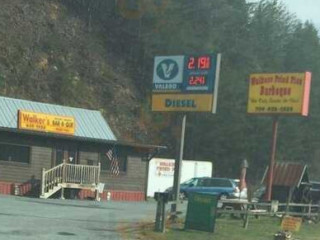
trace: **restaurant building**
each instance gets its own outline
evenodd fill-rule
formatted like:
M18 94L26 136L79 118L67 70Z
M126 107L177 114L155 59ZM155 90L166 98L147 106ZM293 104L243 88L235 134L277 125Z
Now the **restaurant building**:
M110 127L99 111L76 108L3 97L0 97L0 194L8 194L38 196L45 198L61 196L68 197L68 191L64 192L64 189L77 189L77 198L91 198L95 196L96 190L100 189L102 199L121 200L144 200L147 187L147 167L149 160L166 147L123 142L118 140L113 133Z

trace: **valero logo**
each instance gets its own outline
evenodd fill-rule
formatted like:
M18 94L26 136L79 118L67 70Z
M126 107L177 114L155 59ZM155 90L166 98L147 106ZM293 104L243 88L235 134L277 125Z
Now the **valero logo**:
M165 59L159 63L156 70L157 72L158 77L162 79L162 80L166 80L169 81L173 79L177 76L179 72L179 68L177 62L171 59Z

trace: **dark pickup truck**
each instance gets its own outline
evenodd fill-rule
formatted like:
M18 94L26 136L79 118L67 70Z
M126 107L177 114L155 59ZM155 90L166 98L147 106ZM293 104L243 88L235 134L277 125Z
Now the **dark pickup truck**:
M312 183L310 191L311 197L313 203L320 203L320 182L312 181L310 181L311 185Z

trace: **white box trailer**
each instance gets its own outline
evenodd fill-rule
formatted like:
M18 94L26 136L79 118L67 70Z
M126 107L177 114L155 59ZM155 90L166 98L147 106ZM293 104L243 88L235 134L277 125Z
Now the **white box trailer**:
M154 158L150 160L148 174L148 180L147 197L153 197L155 192L163 192L168 188L173 186L174 176L174 171L175 159L170 159ZM183 182L194 177L212 177L212 162L206 161L182 160L181 178L181 182Z

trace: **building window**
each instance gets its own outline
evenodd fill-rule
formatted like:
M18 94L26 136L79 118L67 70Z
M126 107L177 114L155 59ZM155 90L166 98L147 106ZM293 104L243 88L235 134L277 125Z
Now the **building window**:
M30 163L30 148L29 146L25 146L6 144L0 143L0 161L12 162L27 163L27 164Z
M117 162L118 160L119 170L121 172L126 172L127 168L127 152L126 154L123 150L122 152L117 151L117 153L113 156L116 156ZM111 161L107 156L107 154L106 154L108 150L106 152L100 153L100 157L101 169L103 171L110 171L111 169Z

